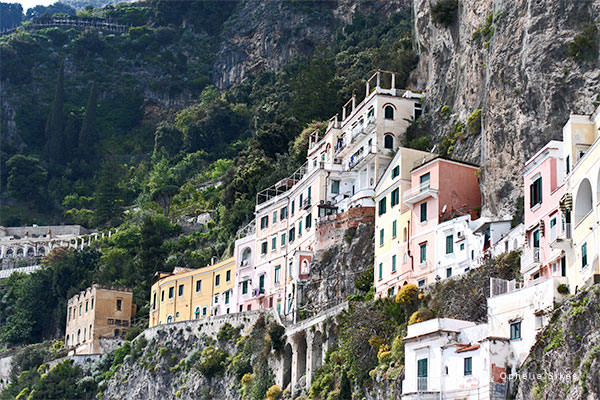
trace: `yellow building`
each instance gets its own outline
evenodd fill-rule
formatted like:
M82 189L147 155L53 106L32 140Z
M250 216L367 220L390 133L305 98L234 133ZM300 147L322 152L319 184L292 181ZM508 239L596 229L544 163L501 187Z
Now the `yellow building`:
M566 251L567 267L567 275L572 289L600 281L599 251L600 235L600 132L600 107L592 115L571 115L563 130L563 136L565 156L566 182L566 193L561 203L565 228L565 237L557 243L557 247L561 248Z
M216 264L197 269L176 268L172 273L158 273L159 280L152 286L150 298L150 307L149 326L151 327L162 324L202 318L214 315L226 314L237 311L234 302L233 294L235 267L235 262L233 256Z
M100 353L100 338L123 338L130 326L131 318L135 313L136 306L132 302L132 290L127 288L114 287L95 284L68 300L66 325L65 344L67 348L74 348L76 354L93 354Z
M374 277L377 297L394 294L397 288L401 287L410 272L407 245L410 234L410 220L411 212L409 207L402 202L403 193L411 187L411 171L417 163L434 158L434 154L423 151L400 147L375 188L375 204L377 205L375 217L375 266Z

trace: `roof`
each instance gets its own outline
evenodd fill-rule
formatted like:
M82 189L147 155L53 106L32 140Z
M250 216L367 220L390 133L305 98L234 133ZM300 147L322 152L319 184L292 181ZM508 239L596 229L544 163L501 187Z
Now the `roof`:
M464 161L452 159L447 157L441 156L437 156L429 160L418 166L414 167L411 171L412 172L424 167L438 160L440 160L447 161L464 165L470 167L476 168L480 168L480 165L477 164Z
M477 350L478 349L480 348L480 345L478 344L474 345L458 345L462 347L458 349L454 352L456 353L460 353Z

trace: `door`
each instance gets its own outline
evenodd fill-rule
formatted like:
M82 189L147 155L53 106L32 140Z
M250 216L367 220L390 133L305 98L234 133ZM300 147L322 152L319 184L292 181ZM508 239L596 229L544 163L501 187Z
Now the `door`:
M417 361L417 390L420 391L426 391L427 389L427 378L428 376L427 371L428 361L425 357L425 359L421 359Z

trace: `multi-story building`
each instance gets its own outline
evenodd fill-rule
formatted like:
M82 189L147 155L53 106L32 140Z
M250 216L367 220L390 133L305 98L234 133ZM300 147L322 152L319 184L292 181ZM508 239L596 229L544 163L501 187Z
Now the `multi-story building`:
M553 247L565 251L566 255L566 271L572 290L585 285L600 282L599 248L600 244L600 133L600 106L592 115L571 115L563 130L563 144L564 164L566 175L565 194L560 203L560 207L564 217L562 225L566 228L564 234L557 236Z
M310 136L306 163L293 175L258 193L257 198L254 266L251 274L238 273L241 280L253 283L252 298L244 298L243 310L249 307L276 307L281 314L291 315L302 302L303 284L309 276L314 252L320 249L316 237L316 220L320 217L346 211L352 207L374 207L375 187L394 155L410 119L418 117L421 112L420 95L395 88L395 74L378 72L367 81L365 99L358 104L356 95L343 106L341 118L337 115L330 120L324 132L316 131ZM384 74L392 84L387 88L381 83ZM376 79L375 86L370 85Z
M411 209L401 201L403 193L411 187L411 171L416 163L425 159L435 157L435 154L407 148L400 147L377 185L375 189L375 203L379 205L378 211L375 215L375 222L376 242L374 247L375 251L375 286L378 297L388 294L393 295L400 286L408 279L409 270L400 267L406 265L408 261L407 251L408 235L411 228Z
M411 188L404 192L402 200L411 210L407 250L403 257L407 262L402 264L402 273L408 282L416 282L420 287L446 277L445 270L439 271L436 256L437 246L443 246L445 254L452 254L456 251L468 251L461 247L459 234L461 227L453 225L462 221L451 222L446 226L441 224L463 215L469 215L471 220L477 219L480 213L481 197L477 175L478 167L472 164L436 157L417 166L411 172ZM380 201L377 214L381 215L386 205ZM439 243L438 232L444 232L444 243ZM376 242L381 239L381 231L376 236Z
M223 261L198 269L177 268L171 273L157 273L158 281L153 284L151 289L149 321L149 328L161 324L204 318L212 316L237 312L237 306L234 302L234 283L235 265L234 256Z
M523 170L524 180L524 212L525 244L521 260L521 272L527 285L533 283L540 279L545 279L553 275L559 275L566 276L566 265L564 251L550 245L563 235L570 235L570 223L565 223L560 211L560 201L564 194L564 174L563 143L559 141L551 141L527 161Z
M132 315L135 315L136 307L132 302L132 289L95 284L69 299L67 305L67 312L65 342L66 348L73 348L76 354L96 354L101 352L100 339L123 338L130 326Z

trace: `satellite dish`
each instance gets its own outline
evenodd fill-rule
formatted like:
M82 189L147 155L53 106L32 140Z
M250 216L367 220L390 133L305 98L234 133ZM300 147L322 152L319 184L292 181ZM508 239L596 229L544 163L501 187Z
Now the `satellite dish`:
M444 213L445 212L447 207L446 204L445 204L442 209L442 213Z

